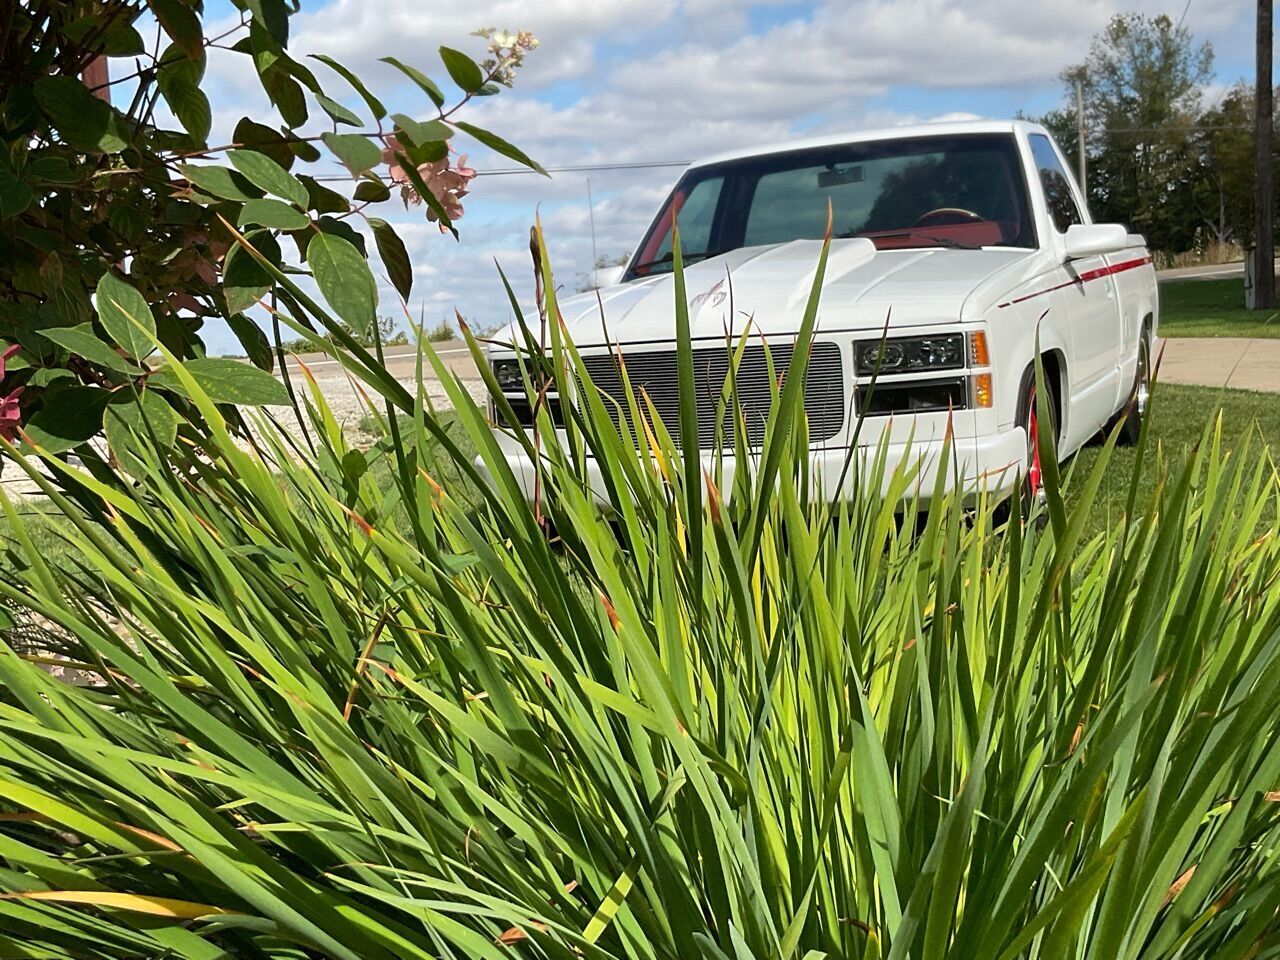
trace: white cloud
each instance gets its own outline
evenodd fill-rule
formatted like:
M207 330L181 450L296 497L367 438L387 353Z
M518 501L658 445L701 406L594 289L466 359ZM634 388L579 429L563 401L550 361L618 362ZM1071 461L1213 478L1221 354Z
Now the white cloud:
M430 4L417 0L335 0L321 9L295 17L292 46L303 52L326 52L363 75L390 70L376 61L390 55L439 74L436 48L442 44L455 46L478 57L483 52L484 42L468 35L480 27L532 30L552 53L531 58L523 78L527 84L540 84L584 75L592 66L592 50L599 38L636 22L665 21L675 8L674 0L507 0L470 4Z
M1084 58L1090 38L1120 10L1165 13L1168 0L820 0L809 8L790 0L723 0L483 0L470 4L426 4L418 0L333 0L327 6L294 17L294 53L325 52L349 65L400 111L422 113L422 97L377 58L393 55L443 78L435 50L442 42L481 56L483 42L467 34L480 26L533 29L543 43L528 59L514 90L467 104L466 118L498 132L547 166L687 159L745 145L783 141L799 132L827 132L978 115L964 100L970 90L979 106L984 92L1052 91L1063 68ZM592 261L584 175L562 174L547 180L533 176L481 177L473 185L458 244L422 219L421 208L405 213L394 200L379 214L395 221L418 268L412 314L425 302L428 322L436 322L454 307L485 324L505 319L509 308L492 264L496 257L524 299L532 288L527 231L539 206L561 281L571 287ZM597 252L609 256L631 250L679 171L658 169L592 173ZM1214 38L1221 56L1252 41L1249 0L1219 0L1193 6L1187 24L1198 34ZM227 56L210 59L210 72L224 88L216 103L220 125L235 121L235 102L263 103L252 73ZM512 163L461 143L457 144L480 170ZM914 90L909 109L887 105L902 90ZM773 24L753 33L751 23Z

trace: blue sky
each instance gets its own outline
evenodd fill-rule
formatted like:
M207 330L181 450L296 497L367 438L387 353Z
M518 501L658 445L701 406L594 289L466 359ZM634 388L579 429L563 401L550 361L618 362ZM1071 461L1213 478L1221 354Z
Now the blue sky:
M1060 70L1084 58L1090 38L1118 11L1182 14L1185 1L1127 0L810 0L484 0L448 5L417 0L303 0L303 12L292 19L294 53L328 53L354 69L395 111L425 117L431 113L423 95L377 59L390 54L445 79L436 51L444 43L483 57L484 42L468 34L477 27L532 30L541 40L510 91L468 105L464 116L518 144L544 165L682 160L749 144L776 142L801 133L851 130L963 116L994 117L1041 113L1061 103ZM423 210L392 200L371 213L395 222L410 250L417 274L410 312L433 325L459 312L483 326L503 322L509 313L493 261L507 270L522 297L529 296L528 227L540 211L560 281L569 290L579 285L592 260L586 175L572 172L547 179L535 176L477 177L455 240L425 221ZM629 252L679 171L657 169L591 173L598 253L611 256ZM1216 50L1216 91L1252 74L1253 8L1252 0L1190 0L1184 23ZM271 115L255 79L237 55L214 51L209 64L209 89L215 114L215 140L225 142L239 117ZM511 165L459 137L454 142L480 172ZM325 67L315 65L335 96L360 113L361 105ZM205 333L212 352L236 349L229 332L211 325ZM388 283L382 283L383 314L403 315ZM227 0L207 2L211 21L234 13ZM326 157L313 172L332 175L342 171Z

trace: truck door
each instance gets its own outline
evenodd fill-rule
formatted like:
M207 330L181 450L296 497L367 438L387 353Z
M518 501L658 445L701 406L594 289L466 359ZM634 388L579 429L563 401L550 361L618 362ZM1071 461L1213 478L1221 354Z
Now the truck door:
M1095 256L1071 261L1064 266L1071 285L1063 290L1073 355L1070 359L1071 407L1073 426L1091 431L1102 424L1115 409L1119 358L1121 354L1122 327L1116 284L1106 257ZM1053 227L1062 235L1070 225L1085 222L1081 206L1057 151L1047 136L1033 133L1029 139Z

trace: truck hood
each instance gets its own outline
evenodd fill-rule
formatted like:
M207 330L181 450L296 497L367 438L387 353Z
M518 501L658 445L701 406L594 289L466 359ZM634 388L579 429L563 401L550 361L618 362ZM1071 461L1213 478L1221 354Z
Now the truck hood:
M869 239L833 240L822 287L819 318L821 329L882 329L888 316L894 327L960 320L963 303L983 281L1033 255L1033 250L962 250L938 248L877 251ZM755 329L767 335L795 333L801 322L821 250L821 241L799 240L777 245L745 248L692 264L684 272L693 337L723 337L727 328L740 332L751 317ZM561 312L570 335L578 345L664 341L674 339L675 277L667 274L604 288L561 301Z

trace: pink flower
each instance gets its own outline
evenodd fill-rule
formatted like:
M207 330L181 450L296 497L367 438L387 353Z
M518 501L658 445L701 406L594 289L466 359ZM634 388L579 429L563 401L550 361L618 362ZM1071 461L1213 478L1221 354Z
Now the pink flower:
M467 195L469 182L476 176L476 171L466 165L466 155L460 155L455 166L451 166L449 157L419 165L417 171L424 184L451 220L461 217L465 213L460 199ZM388 173L392 182L401 184L402 197L406 205L419 205L423 200L394 155L403 151L395 136L390 136L385 139L388 147L383 152L383 161L388 164ZM429 221L435 222L438 218L435 210L429 209L426 214Z
M10 441L16 438L21 421L20 398L23 392L24 387L17 387L4 396L0 396L0 437ZM17 353L20 347L15 343L0 353L0 383L5 378L5 362Z
M11 443L17 436L21 421L20 399L24 388L18 387L6 395L0 398L0 436Z

